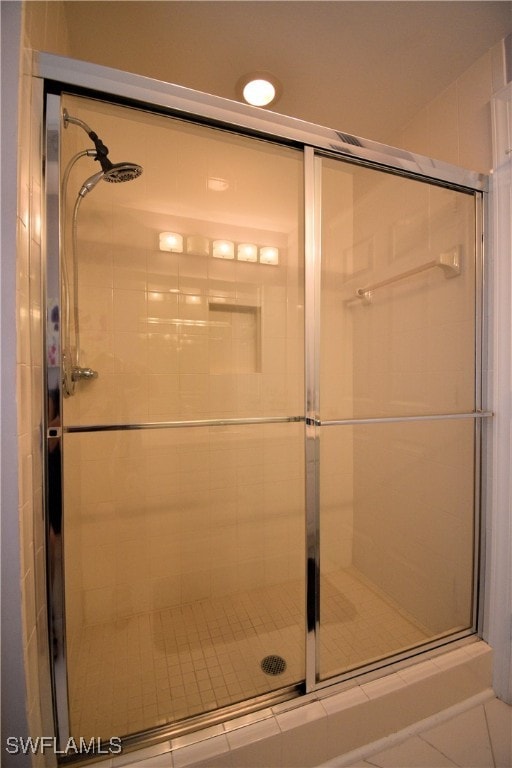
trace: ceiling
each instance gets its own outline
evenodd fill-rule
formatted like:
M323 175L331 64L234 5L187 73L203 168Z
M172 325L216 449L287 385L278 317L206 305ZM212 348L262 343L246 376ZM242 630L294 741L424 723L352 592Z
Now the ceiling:
M268 70L282 82L283 94L273 110L383 142L391 141L398 130L512 29L512 3L472 0L430 1L356 2L312 0L251 1L184 1L66 0L65 5L71 56L234 99L238 79L248 71Z

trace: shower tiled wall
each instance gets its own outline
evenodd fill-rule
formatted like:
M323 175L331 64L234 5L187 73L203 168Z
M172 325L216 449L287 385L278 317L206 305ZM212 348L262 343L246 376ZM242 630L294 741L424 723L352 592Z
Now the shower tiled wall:
M48 664L44 654L44 641L47 625L45 606L45 554L44 531L42 524L43 484L41 454L42 377L43 363L37 343L41 330L42 295L41 290L41 172L37 166L31 167L28 153L20 158L20 172L18 232L17 310L20 319L18 342L18 434L20 454L19 473L19 500L21 551L21 592L24 598L23 625L25 636L25 662L29 672L27 697L29 722L40 729L45 721L39 698L39 685L48 674ZM40 156L39 138L41 134L41 117L36 110L42 108L39 97L31 91L31 77L25 76L22 80L20 92L22 102L28 110L33 105L32 119L25 123L23 141L30 146L36 157Z
M43 212L42 140L43 102L39 81L33 79L31 47L48 48L57 43L65 48L66 43L61 2L48 3L33 3L22 9L22 53L20 62L18 164L17 271L16 299L17 319L17 355L16 359L18 444L20 553L20 593L22 604L22 624L26 687L25 697L30 734L52 734L53 722L49 666L46 588L46 535L43 514L43 495L42 428L44 363L41 344L43 299L42 294L43 264L42 260ZM50 757L39 754L33 757L33 765L47 765Z
M414 117L390 143L405 149L483 173L488 173L492 167L492 148L490 96L506 85L504 49L503 39L490 49Z

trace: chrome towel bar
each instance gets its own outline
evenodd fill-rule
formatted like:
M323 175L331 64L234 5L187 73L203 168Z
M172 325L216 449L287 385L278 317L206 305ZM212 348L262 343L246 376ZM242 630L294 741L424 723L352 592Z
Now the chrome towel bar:
M372 293L376 290L427 270L437 267L442 268L447 278L458 276L461 271L460 247L456 247L451 250L441 254L438 258L416 267L363 288L359 288L356 292L357 297L370 301Z

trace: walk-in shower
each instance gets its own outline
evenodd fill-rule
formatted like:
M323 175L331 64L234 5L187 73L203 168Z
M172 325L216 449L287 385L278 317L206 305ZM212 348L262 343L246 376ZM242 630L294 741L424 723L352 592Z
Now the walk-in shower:
M58 577L54 586L55 629L62 614L64 630L54 664L60 736L121 737L134 743L159 733L176 733L341 682L473 634L477 629L480 430L483 416L481 382L481 213L484 179L474 174L323 129L189 92L172 93L151 110L140 92L129 92L130 104L59 91L48 94L47 119L58 136L60 215L48 218L49 243L59 239L60 250L48 247L48 318L56 307L73 306L83 357L72 357L73 364L101 374L72 381L75 397L67 397L66 331L48 323L48 348L62 344L62 355L48 356L47 388L60 391L60 424L48 437L60 437L63 472L62 574L63 608L58 607ZM116 153L137 158L136 184L100 184L110 174L96 134L94 149L84 150L72 124L116 138ZM79 159L85 156L101 161L101 171L86 180ZM79 216L67 214L95 186Z

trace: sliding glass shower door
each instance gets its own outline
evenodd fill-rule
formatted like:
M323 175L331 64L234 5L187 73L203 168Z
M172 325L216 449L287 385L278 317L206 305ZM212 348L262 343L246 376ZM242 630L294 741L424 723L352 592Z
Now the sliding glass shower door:
M48 227L48 512L54 627L59 629L59 586L63 587L63 634L56 633L54 671L61 738L151 737L172 735L321 688L475 631L481 400L479 218L480 190L385 167L352 137L318 128L299 141L294 123L283 140L248 127L247 135L229 128L70 94L48 95L48 180L60 179L47 204L56 228ZM57 560L62 539L62 585Z
M76 360L75 340L80 340L80 372L63 401L64 547L66 651L71 735L88 737L139 732L299 684L304 677L304 587L303 354L302 152L161 116L67 95L61 103L71 118L62 134L61 164L66 182L61 254L64 306L62 338L72 362ZM144 168L141 176L126 183L83 183L101 168L88 156L73 160L90 142L76 120L86 123L109 147L113 161L129 158Z
M475 249L476 214L474 194L347 163L324 157L316 166L322 178L320 344L320 614L319 677L324 680L471 627L474 617L475 487L475 442L480 393L477 388L476 329L477 287Z

